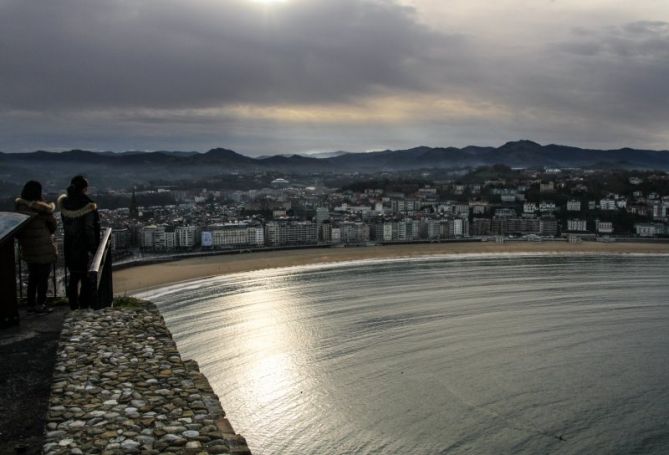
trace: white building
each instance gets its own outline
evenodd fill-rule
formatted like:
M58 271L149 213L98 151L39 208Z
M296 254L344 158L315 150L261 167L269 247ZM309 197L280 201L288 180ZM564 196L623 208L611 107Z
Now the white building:
M657 223L640 223L634 225L635 231L638 236L643 237L652 237L665 234L666 230L664 225Z
M393 240L393 223L387 222L383 224L383 235L382 239L387 242Z
M167 249L167 238L166 231L164 226L158 226L153 235L153 249L158 250L163 250Z
M609 211L618 209L617 208L617 207L615 199L608 198L605 198L601 199L599 204L600 208L600 210L607 210Z
M656 200L652 205L652 215L653 219L666 219L669 214L669 202Z
M369 227L366 223L358 222L345 222L340 224L339 228L340 230L340 238L343 243L362 243L370 241L370 231Z
M567 211L581 211L581 201L577 200L569 200L567 203Z
M425 238L432 240L439 239L441 236L441 223L437 220L433 220L429 219L424 222L425 228Z
M449 224L449 237L452 231L452 237L461 237L466 235L465 230L465 224L467 220L459 219L461 218L457 218L452 220Z
M596 221L596 229L598 233L603 234L611 234L614 232L613 223L611 222L605 222L597 220Z
M212 227L212 243L215 248L248 247L258 247L264 245L264 231L262 225L251 225L243 223L232 223Z
M265 224L264 238L267 245L275 246L288 245L317 243L318 239L318 232L316 223L308 221L271 221Z
M396 213L411 215L417 210L419 209L420 205L418 201L411 199L391 199L390 202L391 212Z
M482 215L486 213L487 209L487 204L477 203L473 204L470 204L473 215Z
M168 250L174 250L177 246L177 241L174 229L170 228L169 228L165 230L164 235L164 248Z
M586 220L580 219L569 219L567 223L568 224L567 229L568 231L573 232L586 232L587 230L587 224Z
M332 242L335 243L340 243L341 241L341 229L338 227L333 227L331 230L331 234Z
M469 214L470 208L469 204L456 204L454 207L454 213L457 217L457 215L462 216L468 216Z
M533 214L537 212L538 211L538 207L536 203L528 202L527 202L523 204L523 212L527 214Z
M542 201L539 206L539 208L540 212L545 213L551 213L555 211L556 210L556 206L554 202L550 202Z
M140 231L140 248L153 249L154 245L154 234L158 227L154 225L150 225L148 226L143 226Z
M180 248L191 248L195 246L198 238L198 228L194 226L181 226L176 228L174 232L176 237L176 246Z
M514 194L503 194L499 197L501 198L501 202L506 203L512 203L516 201L516 195Z
M318 207L316 210L316 215L315 217L317 226L318 234L318 240L324 240L322 229L323 222L330 220L330 213L328 207Z

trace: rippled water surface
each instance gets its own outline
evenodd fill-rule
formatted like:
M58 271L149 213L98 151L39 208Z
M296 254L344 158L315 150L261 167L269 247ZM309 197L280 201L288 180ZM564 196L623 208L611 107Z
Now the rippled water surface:
M612 453L669 454L669 257L619 256L525 256L471 257L350 263L346 265L294 267L220 277L145 293L159 305L184 357L196 359L211 382L236 430L246 437L255 455L268 454Z

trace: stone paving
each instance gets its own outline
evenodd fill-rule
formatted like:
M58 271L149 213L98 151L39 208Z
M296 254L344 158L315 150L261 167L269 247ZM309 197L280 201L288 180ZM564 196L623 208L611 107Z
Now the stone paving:
M122 454L129 453L152 454L170 453L187 454L250 454L244 438L234 433L214 392L194 361L183 361L161 315L153 305L137 308L110 308L98 311L82 310L72 312L65 320L59 346L47 417L46 442L43 448L45 455L68 454Z
M27 313L25 305L19 305L20 325L0 330L0 409L0 454L41 455L44 442L47 410L56 358L58 343L64 319L69 311L67 306L55 306L50 314ZM50 299L49 304L54 302Z

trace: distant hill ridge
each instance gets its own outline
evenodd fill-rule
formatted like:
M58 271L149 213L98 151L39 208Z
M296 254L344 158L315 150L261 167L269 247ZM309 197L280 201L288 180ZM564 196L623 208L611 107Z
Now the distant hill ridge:
M173 151L159 151L151 152L131 151L120 153L73 150L62 152L37 151L29 153L0 153L0 161L11 162L48 162L61 163L70 162L124 166L158 165L163 166L219 166L231 170L276 169L335 171L340 170L405 170L429 168L451 168L499 164L504 164L514 167L606 167L669 169L669 152L626 148L611 150L598 150L551 144L545 146L529 140L510 141L499 147L468 146L463 148L420 146L405 150L387 150L364 153L350 153L340 152L318 156L294 155L278 155L252 158L224 148L214 148L205 153Z

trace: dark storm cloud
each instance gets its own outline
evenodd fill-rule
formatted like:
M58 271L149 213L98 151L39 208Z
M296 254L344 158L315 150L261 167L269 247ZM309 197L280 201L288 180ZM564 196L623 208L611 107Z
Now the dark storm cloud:
M427 89L430 83L423 70L430 64L435 46L445 49L458 43L458 38L432 32L417 23L412 10L392 2L345 0L294 0L271 9L249 0L227 1L179 0L144 1L82 0L5 0L0 3L0 35L2 68L0 72L0 104L14 109L142 106L155 108L217 106L227 102L280 102L303 103L343 101L378 88Z
M564 67L555 71L565 77L559 87L566 94L572 92L574 100L581 100L582 112L592 112L609 119L617 121L640 122L669 122L669 83L669 26L669 22L632 22L615 28L592 29L587 35L576 34L571 40L556 46L557 51L549 54Z
M547 5L535 19L517 23L501 18L443 22L422 20L433 11L426 0L421 11L400 5L400 0L283 0L268 6L253 0L0 0L0 148L8 151L41 148L142 149L165 148L205 149L216 145L236 147L249 154L287 153L318 148L362 150L381 146L494 144L521 137L543 141L607 147L625 145L667 148L669 110L669 24L661 21L599 22L599 13L582 17L579 9L563 24ZM490 3L480 0L479 10L487 12Z

